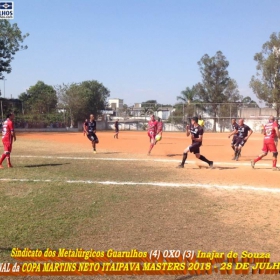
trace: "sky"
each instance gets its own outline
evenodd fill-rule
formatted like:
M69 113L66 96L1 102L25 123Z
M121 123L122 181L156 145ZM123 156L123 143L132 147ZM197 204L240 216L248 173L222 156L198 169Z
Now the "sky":
M273 32L280 32L280 0L79 0L14 0L14 18L10 23L17 23L23 34L30 33L24 43L28 46L28 50L17 52L12 63L12 73L5 74L6 82L0 80L0 88L3 94L5 85L5 97L15 98L39 80L53 86L64 84L77 83L87 80L96 80L104 85L110 92L110 97L124 99L124 103L129 105L153 99L162 104L175 104L177 97L186 87L190 87L203 80L197 63L205 53L213 57L217 51L222 51L229 63L228 71L231 78L236 80L241 95L250 97L257 100L249 85L252 76L256 74L256 63L253 56L262 50L262 46Z

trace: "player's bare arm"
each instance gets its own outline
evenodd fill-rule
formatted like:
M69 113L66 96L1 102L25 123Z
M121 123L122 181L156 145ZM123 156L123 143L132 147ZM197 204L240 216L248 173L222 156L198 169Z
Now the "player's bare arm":
M244 140L248 140L251 135L252 135L253 131L254 130L250 130L247 137L244 138Z
M266 131L264 125L262 125L262 131L261 131L263 135L266 135Z
M274 128L276 132L276 136L277 134L278 139L280 139L280 133L278 127L277 126L275 127Z
M188 137L190 134L190 126L188 124L186 127L186 136Z
M86 127L87 126L83 125L83 128L84 136L87 132Z
M229 138L233 135L238 133L238 130L234 130L233 132L228 135L228 139Z
M203 135L199 135L199 136L200 137L196 138L191 139L195 142L202 142Z
M16 140L16 136L14 131L11 131L11 133L14 143Z

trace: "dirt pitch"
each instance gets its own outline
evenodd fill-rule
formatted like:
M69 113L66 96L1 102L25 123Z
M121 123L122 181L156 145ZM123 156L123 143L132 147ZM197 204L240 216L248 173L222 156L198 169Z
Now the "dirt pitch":
M183 149L191 143L184 133L163 133L163 139L155 146L151 156L147 156L149 145L147 134L143 132L120 132L118 140L113 138L113 132L98 132L100 142L97 147L97 154L93 154L88 139L81 133L20 133L14 145L12 160L15 168L1 170L1 204L0 213L3 217L0 222L1 248L8 248L14 247L59 248L63 247L105 250L112 248L116 250L129 250L135 248L142 251L173 249L227 252L233 250L239 253L245 250L252 252L271 252L271 261L280 261L280 254L278 249L280 226L278 210L280 206L279 198L280 172L271 171L271 155L258 163L253 171L249 163L259 152L262 145L262 135L253 133L242 151L242 156L238 162L231 160L233 154L227 134L205 134L201 154L214 161L215 169L199 169L195 162L195 156L190 154L184 169L175 169L180 162ZM198 277L208 279L225 279L256 278L255 276L223 276L219 274ZM189 279L197 276L183 276L140 276L141 279ZM139 276L104 276L93 279L138 279ZM31 201L37 201L31 210L23 202ZM0 255L3 261L10 260L6 251ZM32 219L23 220L23 209ZM276 276L261 275L257 278L268 279ZM17 225L7 219L10 215ZM64 279L68 277L56 277L56 279ZM9 181L10 177L17 181ZM45 203L44 198L50 203Z

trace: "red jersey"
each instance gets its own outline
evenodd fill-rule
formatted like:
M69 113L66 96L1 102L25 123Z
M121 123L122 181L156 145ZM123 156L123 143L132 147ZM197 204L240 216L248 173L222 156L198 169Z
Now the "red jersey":
M163 121L162 123L161 121L157 123L157 134L161 132L162 132L163 128Z
M12 142L12 133L10 133L14 131L14 126L12 121L8 118L3 124L2 129L2 141L5 142Z
M156 120L154 121L150 120L148 123L148 132L153 132L155 135L157 131L157 121Z
M265 124L264 128L265 134L264 140L266 143L273 142L274 142L274 138L277 137L275 128L279 127L278 126L275 122L270 122L266 124Z

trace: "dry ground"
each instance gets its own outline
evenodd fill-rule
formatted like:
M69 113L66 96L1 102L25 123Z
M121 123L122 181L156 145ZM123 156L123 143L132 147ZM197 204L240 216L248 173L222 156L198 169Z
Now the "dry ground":
M1 261L13 261L10 257L10 248L17 247L45 248L49 247L55 249L63 247L102 250L106 251L111 248L118 250L129 250L135 248L143 251L172 249L229 252L231 249L240 253L245 250L253 252L270 252L272 261L280 261L280 254L278 249L280 225L278 213L280 172L271 172L271 159L263 160L253 171L249 161L257 155L262 145L261 135L253 135L246 144L239 162L231 162L232 152L229 146L230 141L225 134L205 134L201 153L215 162L215 170L199 169L194 162L194 156L190 155L185 169L175 169L176 165L180 162L182 151L190 142L183 133L165 133L162 141L157 144L150 157L146 156L149 144L146 132L121 132L119 140L113 139L113 133L102 132L98 134L100 141L97 154L92 153L89 141L80 133L36 133L19 134L13 150L12 159L15 168L1 170L0 187L0 207ZM206 279L225 279L254 278L271 279L267 276L225 276L215 274L211 276L200 276ZM189 274L184 277L166 276L140 276L140 279L190 279ZM98 276L93 279L138 279L139 276ZM56 277L56 279L65 279L68 277Z

